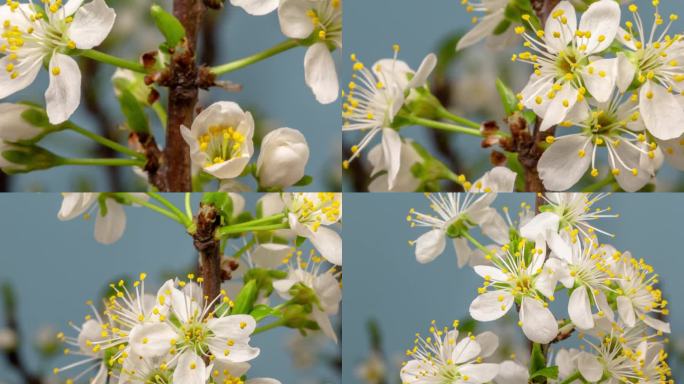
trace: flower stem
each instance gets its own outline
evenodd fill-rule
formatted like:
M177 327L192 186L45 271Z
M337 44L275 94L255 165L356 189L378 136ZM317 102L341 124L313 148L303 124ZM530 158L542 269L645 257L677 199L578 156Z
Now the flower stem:
M93 159L89 158L66 158L62 160L60 165L92 166L145 166L145 160L127 159L117 159L97 158Z
M258 334L278 327L286 324L286 321L283 319L279 319L281 320L276 321L264 326L258 327L254 330L253 334Z
M299 46L299 41L290 39L280 43L268 49L253 55L240 59L215 67L211 68L211 72L218 76L243 68L283 52L296 47Z
M133 150L127 147L85 129L72 123L67 125L67 128L88 138L102 145L127 155L143 160L146 159L144 155Z
M450 112L444 108L438 108L437 111L439 117L450 120L468 127L479 129L481 125L475 122L465 118L456 115Z
M84 50L79 53L85 57L101 62L112 65L118 67L128 69L137 72L142 73L146 73L148 72L143 65L136 62L116 57L97 50Z
M468 232L464 232L463 237L467 239L475 246L486 254L488 254L492 251L484 246L478 241Z
M186 193L185 196L185 207L186 215L191 221L193 218L193 212L191 206L191 193Z
M582 377L580 372L578 371L576 372L561 382L559 383L562 384L569 384L574 382Z
M406 120L418 125L454 133L459 133L466 134L479 137L483 136L479 129L451 124L427 119L408 115L410 116L405 116Z
M192 220L185 215L184 213L168 200L158 193L154 192L150 192L149 195L168 209L181 221L186 228L187 228L192 224Z
M132 203L149 209L165 216L187 227L186 223L180 220L174 213L167 210L163 208L153 204L145 200L138 198L131 194L125 193L125 198Z
M285 229L289 228L289 224L285 223L281 223L279 224L274 224L261 226L247 227L243 226L237 227L231 226L220 228L217 232L217 237L222 238L234 234L248 232L269 231L281 229Z
M584 188L583 192L594 192L599 191L605 187L610 185L615 181L613 175L612 177L612 174L602 180L590 185L585 188Z
M244 226L256 226L266 224L270 224L274 221L278 221L285 218L285 213L275 214L276 215L269 216L254 220L244 222L235 224L230 226L232 228L236 228Z

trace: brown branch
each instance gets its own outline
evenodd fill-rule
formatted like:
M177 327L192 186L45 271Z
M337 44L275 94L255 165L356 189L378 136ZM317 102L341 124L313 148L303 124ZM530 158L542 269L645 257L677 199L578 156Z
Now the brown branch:
M208 301L211 301L220 294L222 279L220 241L215 237L215 233L220 224L220 216L218 211L213 205L209 204L201 203L199 212L196 218L196 230L193 235L194 245L199 254L201 268L200 273L203 279L203 292Z
M195 57L198 31L201 25L205 10L205 6L201 0L174 0L174 6L173 13L182 23L186 31L186 39L183 46L174 51L170 64L168 84L170 89L168 103L168 121L166 135L166 146L164 150L160 171L166 182L164 191L191 191L191 167L188 147L181 134L180 129L182 125L190 127L193 121L195 105L197 104L199 91L198 82L198 68Z

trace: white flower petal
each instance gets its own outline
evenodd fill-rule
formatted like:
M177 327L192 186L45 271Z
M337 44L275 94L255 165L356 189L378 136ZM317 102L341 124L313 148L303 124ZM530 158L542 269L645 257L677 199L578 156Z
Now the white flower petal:
M318 102L322 104L328 104L333 102L337 99L339 92L339 84L334 60L328 46L324 43L315 43L307 50L304 61L305 75L305 82L312 90Z
M469 310L471 317L478 321L491 321L499 319L508 312L514 303L514 298L510 293L503 291L492 291L479 295L471 304Z
M540 237L545 237L549 231L558 231L558 229L560 218L557 214L550 212L543 212L538 214L527 223L520 228L520 235L528 239L536 239Z
M618 74L618 59L601 59L593 62L586 67L582 75L582 78L586 87L589 92L598 102L602 103L608 101L613 93L615 87Z
M407 86L410 88L416 88L425 86L427 82L428 78L435 68L437 64L437 57L434 53L430 53L422 61L420 66Z
M256 265L262 268L273 269L281 265L283 260L291 250L291 245L274 243L264 243L257 246L252 255L252 259Z
M457 264L459 268L463 268L467 264L468 264L471 259L472 253L473 252L469 245L469 241L464 238L454 238L452 240L457 258Z
M578 368L581 374L587 381L592 382L598 382L602 378L603 374L603 367L596 357L586 352L581 352L578 356Z
M457 343L452 352L451 358L455 364L461 364L472 361L479 355L481 351L481 347L475 340L471 340L469 337L465 337Z
M491 356L495 352L499 345L499 338L495 333L487 331L480 334L476 336L476 342L480 345L481 349L480 356L484 358Z
M562 12L563 16L567 19L567 24L563 24L555 18L550 17L546 20L544 39L548 46L550 52L555 53L559 52L565 48L574 38L577 27L577 18L574 6L569 1L562 1L552 10L551 14L558 12ZM559 34L559 37L555 37L554 34Z
M585 54L597 53L607 49L612 43L615 37L618 32L621 14L620 6L617 2L610 0L601 0L592 4L582 16L580 21L579 30L585 32L591 32L591 37L588 39L584 38L580 39L580 44L585 44L587 48Z
M321 226L309 238L313 245L324 258L331 263L337 265L342 265L342 239L338 233L329 228Z
M473 383L477 384L490 382L492 380L499 374L499 365L490 363L485 363L481 364L468 364L463 366L459 368L459 372L463 375L468 377L468 380L464 383Z
M619 52L617 55L618 64L617 65L617 79L616 84L620 92L623 93L628 89L634 80L634 78L637 69L633 63L627 58L623 52Z
M487 280L492 280L496 282L508 282L508 276L498 268L493 266L482 265L478 265L473 267L474 271L480 276Z
M177 339L178 335L170 326L165 323L147 323L149 324L139 325L133 328L129 335L130 345L134 353L143 357L151 358L164 356L171 349L171 340Z
M66 221L71 220L85 213L97 200L99 194L93 193L65 193L61 207L57 218L62 221Z
M540 301L527 297L523 297L520 313L520 319L522 323L522 328L524 333L528 339L534 342L542 344L547 344L553 340L558 334L558 324L551 311L547 308Z
M569 112L576 103L579 92L574 86L569 83L563 85L561 90L556 93L554 98L550 102L546 111L543 117L543 120L540 126L540 131L545 131L565 120Z
M660 331L666 333L671 333L671 327L669 323L648 316L644 316L643 319L644 323L658 331Z
M584 286L580 286L571 293L568 305L568 310L569 316L573 323L581 330L587 330L594 327L594 322L587 290Z
M640 102L639 107L641 115L648 130L652 134L657 138L663 140L667 140L679 137L684 133L684 112L677 99L682 96L676 96L671 93L664 87L652 81L647 81L642 87L640 91Z
M173 382L188 384L203 384L207 381L206 372L206 366L202 358L189 348L186 351L182 353L178 360L178 362L173 375Z
M315 3L309 0L282 0L279 8L278 9L278 14L282 33L288 37L298 39L303 39L308 37L314 31L314 27L309 16L307 15L307 11L314 8Z
M279 4L279 0L231 0L231 5L243 8L246 12L252 15L258 16L265 15L272 12L277 9Z
M546 149L539 160L538 167L540 176L546 189L553 191L563 191L568 189L575 185L582 177L585 174L591 163L591 155L593 147L588 138L580 135L575 135L559 139ZM581 150L584 155L580 157Z
M396 130L389 128L382 128L382 142L383 156L386 162L388 174L388 185L389 189L393 189L401 166L401 156L402 142L400 136Z
M77 48L82 49L90 49L99 45L103 42L112 30L116 17L116 13L113 8L108 7L105 0L94 0L89 3L79 8L74 17L67 32L70 39L75 43Z
M417 261L422 264L428 263L436 259L444 250L446 246L446 235L441 229L433 229L419 237L415 242L416 250L415 248L415 253Z
M54 53L50 62L49 68L50 74L50 84L45 94L46 104L46 110L51 124L59 124L64 122L69 119L79 106L81 97L81 73L77 63L74 59L69 56L58 53Z
M624 296L618 296L616 300L617 302L618 313L622 321L629 327L634 327L636 320L636 316L635 312L634 307L630 299Z
M41 69L43 56L41 55L25 58L19 62L11 61L8 56L4 56L0 61L0 66L3 70L0 71L0 99L4 98L24 89L33 83ZM9 72L4 70L9 64L13 64L15 68L14 72ZM16 78L12 79L12 73L16 73L18 74Z
M111 244L119 240L122 236L125 230L126 224L126 217L124 209L122 205L111 199L106 199L105 204L107 208L107 213L103 217L101 212L98 212L95 222L94 236L96 241L103 244Z
M504 9L499 9L484 17L464 35L458 41L456 49L458 51L476 44L488 36L492 35L497 26L504 20Z
M510 360L506 360L501 363L498 375L494 380L496 384L527 384L529 379L529 374L528 369L521 365L515 362Z

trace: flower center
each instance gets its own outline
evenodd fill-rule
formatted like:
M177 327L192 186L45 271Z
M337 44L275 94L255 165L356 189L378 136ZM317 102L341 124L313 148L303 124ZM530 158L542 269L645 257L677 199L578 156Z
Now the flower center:
M207 155L208 162L205 166L209 166L227 161L239 157L243 155L243 145L246 139L244 135L236 130L231 126L217 126L210 126L208 131L199 137L200 150Z
M569 45L567 48L559 53L555 63L557 72L559 78L563 78L568 82L580 77L578 75L580 69L587 63L587 59L577 51L577 49Z
M210 331L206 328L204 324L198 323L191 323L182 325L181 332L184 338L184 343L189 346L196 350L202 350L206 343L206 340L211 336Z

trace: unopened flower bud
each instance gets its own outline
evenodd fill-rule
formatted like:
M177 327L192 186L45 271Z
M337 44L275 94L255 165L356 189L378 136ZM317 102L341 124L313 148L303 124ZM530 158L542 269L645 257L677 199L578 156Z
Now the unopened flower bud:
M266 135L262 142L261 151L257 163L257 173L261 187L270 188L277 188L284 189L295 184L304 177L305 172L305 168L309 158L309 149L305 138L299 131L289 128L281 128L273 131Z

